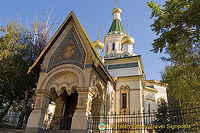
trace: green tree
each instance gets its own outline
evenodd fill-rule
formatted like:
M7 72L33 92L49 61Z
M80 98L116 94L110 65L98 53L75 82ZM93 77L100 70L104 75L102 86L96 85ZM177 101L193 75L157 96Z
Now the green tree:
M151 25L152 29L159 37L154 40L153 44L153 52L157 53L158 52L162 52L166 53L169 57L162 57L163 60L171 63L168 67L167 65L163 74L162 73L162 78L163 82L169 83L168 90L168 97L177 97L180 105L184 109L186 105L191 106L199 106L200 104L200 59L200 14L200 0L167 0L164 5L158 5L152 1L147 3L152 10L152 16L150 17L154 19L154 23Z
M17 111L20 115L17 127L21 129L23 122L27 120L33 108L35 91L36 86L38 78L38 73L31 72L27 74L29 68L35 61L47 43L50 37L52 29L55 28L55 24L56 20L50 23L50 18L52 11L44 18L39 20L36 18L31 29L28 29L17 23L17 21L9 21L9 24L1 27L0 48L1 53L0 54L0 122L2 121L3 117L7 114L8 110Z
M27 86L26 82L27 78L27 74L24 70L28 67L24 61L23 57L24 51L27 48L26 45L27 42L30 41L30 37L29 33L25 30L24 31L23 27L16 23L12 21L10 21L8 25L4 27L1 27L1 31L3 35L0 38L0 52L1 50L0 59L0 110L1 108L0 117L0 122L2 119L6 114L14 102L18 102L17 103L24 98L22 94Z
M32 66L35 61L47 43L50 38L51 33L53 28L57 27L55 21L56 23L56 19L52 22L50 22L50 20L51 14L53 10L52 9L49 13L47 9L47 15L42 19L37 19L37 15L35 18L35 22L33 24L31 32L31 39L32 39L27 48L25 56L26 58L27 65L28 67ZM29 75L30 79L29 85L26 90L24 94L24 98L23 103L21 107L21 110L19 120L17 126L19 128L21 128L24 121L27 121L30 114L33 108L35 91L34 88L36 88L36 85L39 75L38 76L39 73L30 72ZM26 72L28 72L28 69L26 69Z
M167 124L169 124L170 118L170 117L168 109L168 105L165 100L161 99L159 102L158 108L157 109L156 118L153 123L154 125L163 126L163 128L159 128L155 129L157 131L155 132L162 133L167 133L171 130L169 129L167 129Z

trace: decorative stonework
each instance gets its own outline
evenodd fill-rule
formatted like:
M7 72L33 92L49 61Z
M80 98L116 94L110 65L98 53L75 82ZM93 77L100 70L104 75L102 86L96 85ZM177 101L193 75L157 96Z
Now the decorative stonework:
M138 63L136 62L134 63L130 63L122 64L110 65L109 64L108 69L120 69L127 68L138 67Z
M105 88L99 77L97 76L95 72L92 72L91 74L90 85L89 90L94 96L95 97L99 97L101 99L105 99L105 93L104 95L105 91Z
M71 28L71 29L63 40L60 44L56 50L50 58L50 62L49 63L47 72L48 71L49 71L55 67L64 64L73 64L78 66L82 68L83 70L84 66L86 53L77 34L74 27Z
M80 100L78 106L84 106L85 104L85 100L86 102L85 97L82 96L81 98L80 96Z
M119 97L120 103L119 101L120 105L119 108L120 106L120 113L128 113L130 110L130 87L128 85L124 86L122 85L120 88L120 99ZM122 108L122 103L123 105L122 100L122 94L125 93L126 93L127 98L126 101L126 108Z
M105 56L104 58L107 59L112 59L119 58L128 57L137 56L137 54L135 53L131 53L133 54L126 52L122 53L120 52L118 53L114 52L112 53L111 53Z

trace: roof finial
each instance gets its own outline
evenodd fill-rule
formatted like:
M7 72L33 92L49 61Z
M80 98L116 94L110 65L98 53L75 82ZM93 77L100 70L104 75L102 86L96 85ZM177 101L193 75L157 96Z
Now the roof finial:
M128 23L126 21L127 29L127 35L129 35L128 28Z
M98 39L99 41L100 39L100 37L101 27L99 27Z
M117 9L118 7L118 0L117 1Z

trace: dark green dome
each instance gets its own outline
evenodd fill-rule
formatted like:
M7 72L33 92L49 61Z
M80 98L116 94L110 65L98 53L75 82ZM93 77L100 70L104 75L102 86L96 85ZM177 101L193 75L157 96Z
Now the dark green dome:
M125 33L124 29L120 20L118 19L117 19L113 20L113 21L108 33L114 31L122 32Z

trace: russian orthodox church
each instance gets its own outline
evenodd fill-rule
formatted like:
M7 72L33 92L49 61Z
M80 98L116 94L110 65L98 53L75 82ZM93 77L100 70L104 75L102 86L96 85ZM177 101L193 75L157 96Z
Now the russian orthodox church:
M92 42L73 11L68 16L51 39L29 71L39 72L39 78L36 91L37 96L34 108L29 118L27 125L26 130L34 129L38 131L47 128L47 126L56 121L60 121L60 125L53 128L57 129L70 130L87 130L88 115L95 115L119 113L124 113L137 112L142 113L154 110L156 110L159 99L163 99L167 100L166 89L166 85L159 81L153 80L146 80L144 69L141 56L134 52L135 39L125 32L121 20L122 10L117 6L113 11L113 21L109 30L105 36L104 43L100 40L99 35L96 41ZM102 52L106 46L106 53L103 58ZM48 117L50 113L52 117Z

